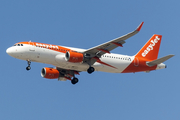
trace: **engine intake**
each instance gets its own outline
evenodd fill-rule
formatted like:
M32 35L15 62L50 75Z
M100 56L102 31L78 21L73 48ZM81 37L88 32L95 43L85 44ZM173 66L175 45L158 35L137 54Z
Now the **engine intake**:
M59 71L56 69L44 67L41 71L41 75L43 78L52 79L57 79L59 76Z
M66 52L65 56L65 60L69 62L78 63L83 62L84 55L82 53L72 52L74 51L69 51L67 52Z

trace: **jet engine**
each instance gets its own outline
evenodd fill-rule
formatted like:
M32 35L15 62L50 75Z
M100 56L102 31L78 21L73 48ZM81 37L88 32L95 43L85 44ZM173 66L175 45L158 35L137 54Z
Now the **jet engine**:
M56 69L44 67L41 71L41 76L48 79L57 79L59 76L59 71Z
M84 62L83 61L84 55L82 53L72 52L74 51L70 51L66 52L65 56L65 60L69 62L78 63Z

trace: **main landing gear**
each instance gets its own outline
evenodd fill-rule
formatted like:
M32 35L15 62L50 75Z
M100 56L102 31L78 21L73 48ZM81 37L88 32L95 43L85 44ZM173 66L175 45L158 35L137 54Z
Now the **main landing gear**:
M73 85L77 83L78 83L79 79L78 81L78 78L74 77L71 81L71 82Z
M78 78L74 77L73 78L71 81L71 82L74 86L77 82L78 84L79 79L78 81ZM94 67L89 67L87 71L89 74L93 73L95 71Z
M28 66L26 68L27 71L31 69L30 65L31 63L31 61L29 60L27 60Z
M77 82L78 83L79 80L77 80L79 79L74 76L72 80L71 81L71 82L74 86ZM92 67L90 66L87 70L88 73L90 74L94 72L95 71L94 67Z
M89 67L87 71L89 74L93 73L95 69L93 68L95 67Z

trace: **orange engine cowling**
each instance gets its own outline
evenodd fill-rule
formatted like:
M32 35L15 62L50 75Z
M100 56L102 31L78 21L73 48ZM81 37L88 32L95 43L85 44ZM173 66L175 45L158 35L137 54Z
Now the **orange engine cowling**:
M41 71L41 76L48 79L57 79L59 76L59 71L56 69L44 67Z
M83 62L83 58L84 58L82 53L72 52L74 51L70 51L66 52L65 56L65 60L69 62L78 63Z

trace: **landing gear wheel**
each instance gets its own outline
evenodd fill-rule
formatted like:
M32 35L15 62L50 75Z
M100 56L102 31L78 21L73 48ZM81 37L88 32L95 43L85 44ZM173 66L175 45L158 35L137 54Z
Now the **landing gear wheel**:
M95 69L93 68L95 67L89 67L87 71L89 74L93 73Z
M31 61L29 60L27 60L28 66L26 68L27 71L31 69L30 65L31 63Z
M74 84L78 83L79 79L78 81L78 78L73 78L71 81L72 84Z
M25 70L30 70L32 68L29 66L25 68L27 69Z

